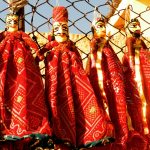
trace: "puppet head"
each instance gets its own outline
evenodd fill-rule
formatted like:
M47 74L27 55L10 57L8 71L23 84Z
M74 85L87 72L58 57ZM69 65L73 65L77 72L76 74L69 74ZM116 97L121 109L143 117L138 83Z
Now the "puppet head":
M94 37L98 38L102 38L106 37L106 30L105 21L101 14L98 12L98 7L95 7L94 13L94 17L92 22L92 26L91 30L92 28L92 32L94 36Z
M141 28L139 20L136 18L132 19L131 20L127 26L127 28L130 33L133 37L140 37L141 33Z
M53 18L53 33L56 41L59 42L63 42L67 41L69 36L68 29L68 12L66 8L62 6L56 6L58 7L54 7L52 16Z
M12 32L18 31L19 27L19 16L15 14L8 14L6 17L6 25L7 31Z
M105 20L103 18L99 17L100 18L95 18L92 23L92 30L94 37L101 38L102 36L102 38L106 37L106 31Z
M17 31L19 30L19 26L22 20L18 18L20 18L19 10L25 6L28 2L27 0L7 0L9 7L10 15L9 13L6 17L6 27L7 31L12 32Z

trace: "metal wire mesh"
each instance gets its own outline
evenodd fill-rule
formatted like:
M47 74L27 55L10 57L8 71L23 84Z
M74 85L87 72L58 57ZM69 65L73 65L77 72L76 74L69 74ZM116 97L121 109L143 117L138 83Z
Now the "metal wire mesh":
M27 5L25 6L24 10L25 10L24 14L25 22L25 32L27 32L36 40L39 45L40 48L44 46L47 42L47 38L49 33L50 33L52 25L52 11L53 7L59 4L64 6L68 9L69 17L69 23L70 39L75 42L76 46L77 46L83 60L83 64L85 65L89 52L89 43L92 37L91 27L91 23L93 18L93 12L96 5L97 7L99 12L109 21L110 17L113 16L117 16L121 17L121 14L120 16L122 10L118 11L116 11L116 5L115 1L111 0L65 0L61 1L55 0L29 0ZM126 37L122 29L118 29L108 22L108 24L115 32L109 36L109 39L112 46L120 59L121 59L125 46L125 39ZM142 35L144 35L144 33L149 32L150 34L150 19L148 20L143 17L147 16L150 12L150 7L147 7L143 12L139 13L138 13L132 8L134 8L131 4L130 11L131 11L137 15L137 18L140 18L142 22L146 23L146 27L142 30ZM5 17L8 12L9 14L9 8L6 0L1 0L0 5L1 6L0 11L0 29L1 31L5 30ZM150 41L148 37L142 36L145 41L149 49L150 46ZM119 0L117 6L122 1L120 0ZM45 67L41 65L41 70Z

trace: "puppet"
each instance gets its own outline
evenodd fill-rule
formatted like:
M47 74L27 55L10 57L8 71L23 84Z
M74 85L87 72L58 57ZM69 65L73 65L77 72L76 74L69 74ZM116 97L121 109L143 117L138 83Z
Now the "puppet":
M98 100L99 100L104 111L106 112L113 124L115 129L115 148L113 149L126 149L126 144L128 136L127 120L126 111L126 98L123 78L123 72L121 63L111 46L106 38L106 26L105 19L97 12L94 17L92 24L92 27L93 37L90 43L90 52L87 63L86 69L87 75L88 75L96 96Z
M34 50L39 58L42 59L42 57L39 53L38 45L24 32L19 29L19 17L15 8L19 7L12 5L14 11L6 16L6 30L3 34L3 39L0 44L0 105L0 134L2 140L9 141L21 141L25 139L29 139L33 140L34 139L41 140L51 136L51 130L48 119L48 112L47 107L45 102L44 91L44 87L40 73L39 67L35 63L34 57L32 55L31 50ZM23 149L24 145L22 141L19 148L18 144L14 149ZM24 144L27 145L27 143Z
M150 70L149 72L150 65L149 60L150 56L150 52L148 50L146 45L142 39L140 38L141 34L141 28L139 20L136 17L129 22L127 26L127 30L128 32L126 41L127 51L124 55L123 58L123 63L125 78L126 88L127 100L127 104L128 112L131 118L132 126L135 130L143 136L147 138L148 142L149 141L150 123L150 91L150 79L149 81L150 75L149 77Z
M113 138L113 128L112 124L107 116L102 109L99 102L97 100L88 78L84 70L82 65L82 61L79 53L73 42L69 40L68 19L68 12L66 8L62 6L58 6L53 8L53 31L54 39L47 44L43 50L48 51L45 61L45 71L46 69L45 84L46 96L48 101L51 112L51 121L52 125L53 133L57 140L55 141L62 141L63 144L69 145L75 148L87 147L91 147L99 143L99 144L110 143Z

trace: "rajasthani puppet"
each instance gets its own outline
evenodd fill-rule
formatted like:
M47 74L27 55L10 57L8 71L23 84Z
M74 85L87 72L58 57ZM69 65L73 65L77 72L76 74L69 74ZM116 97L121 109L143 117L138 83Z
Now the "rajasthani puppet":
M130 21L127 27L127 28L129 32L130 36L127 35L126 43L127 49L127 51L124 56L123 59L124 72L126 81L127 99L128 112L131 118L132 126L135 130L146 137L149 137L150 127L150 74L150 53L147 48L144 42L140 37L141 35L141 31L140 22L135 18Z
M77 147L91 147L99 143L103 144L111 141L113 132L113 127L110 121L105 114L95 96L92 88L88 78L84 70L82 65L82 61L79 53L73 42L69 40L68 25L68 12L66 8L62 6L58 6L53 8L53 30L54 40L48 42L43 50L48 51L45 61L46 72L45 83L46 96L48 101L51 112L51 119L53 134L57 140L54 142L60 141L68 146Z
M18 26L19 16L15 14L8 14L6 18L6 24L7 30L3 34L3 39L0 44L0 137L4 140L15 141L23 139L28 137L33 139L34 136L35 139L47 138L47 136L51 136L51 130L49 124L48 117L48 113L45 101L44 92L44 87L40 73L39 67L35 63L35 61L30 50L34 50L41 60L42 58L39 53L38 47L34 41L27 34L22 31L18 31ZM22 149L17 146L18 149Z
M126 110L126 100L124 87L123 74L121 63L109 43L106 39L106 30L105 21L100 15L94 19L92 23L92 27L93 37L90 43L90 52L89 57L87 62L86 71L92 85L95 93L104 110L107 114L111 120L114 125L115 131L115 136L116 140L114 149L125 149L126 147L126 143L128 135L127 121Z

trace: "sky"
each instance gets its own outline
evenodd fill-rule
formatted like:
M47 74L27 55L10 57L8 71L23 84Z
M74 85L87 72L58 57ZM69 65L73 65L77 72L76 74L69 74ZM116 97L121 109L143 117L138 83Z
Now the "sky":
M95 6L97 6L102 15L106 16L108 13L110 9L108 5L106 5L106 2L112 0L47 0L28 0L29 4L25 6L25 21L26 19L25 26L25 31L30 32L36 30L40 32L48 32L51 30L52 14L52 7L58 5L67 7L69 16L69 30L70 32L75 34L82 33L86 33L90 32L91 20L92 22L93 16L93 11ZM5 1L7 0L1 0L0 3L0 30L4 30L5 28L5 17L9 12L8 5ZM33 11L32 6L36 6L36 11L34 14ZM32 21L33 18L33 23Z

